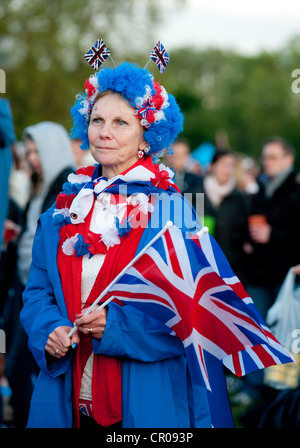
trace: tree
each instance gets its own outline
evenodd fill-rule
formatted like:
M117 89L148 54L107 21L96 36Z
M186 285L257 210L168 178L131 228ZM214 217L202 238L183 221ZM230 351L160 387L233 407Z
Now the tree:
M100 36L110 49L114 60L118 63L124 60L135 60L141 54L147 54L155 43L152 36L153 26L159 19L159 0L41 0L37 1L27 0L2 0L0 7L0 67L6 72L6 92L12 106L18 139L26 126L44 120L53 120L64 124L68 130L71 126L69 111L77 92L83 90L83 82L92 73L92 69L84 60L83 56ZM176 4L185 0L171 0ZM107 66L112 62L106 61Z
M69 130L72 126L69 110L77 93L83 91L83 82L93 71L85 61L83 55L100 36L111 50L112 57L117 64L125 60L133 61L144 67L151 49L158 39L155 32L155 26L161 20L159 0L40 0L35 2L31 0L2 0L0 7L0 68L6 71L6 91L13 110L17 134L19 139L25 126L45 120L61 122ZM269 53L265 52L250 56L213 48L200 49L194 48L178 48L169 52L171 62L163 75L149 65L155 76L177 99L185 115L184 135L189 139L193 149L206 140L213 142L219 129L227 131L232 149L259 157L262 141L271 135L280 135L288 139L300 150L300 131L298 123L300 114L300 95L292 91L292 72L300 66L300 36L296 37L276 52ZM183 5L185 0L170 0L174 6ZM104 66L111 66L111 61L107 60Z
M184 134L190 141L193 149L206 140L214 143L216 133L220 130L226 130L228 134L230 143L233 149L256 157L260 157L262 141L266 138L273 135L279 135L288 139L299 149L300 157L300 129L298 123L300 115L300 94L294 94L291 87L293 82L292 73L299 66L300 54L300 37L296 37L275 53L263 52L253 56L247 56L212 48L203 50L182 48L172 54L172 70L167 71L165 80L182 104L182 108L185 115L185 127Z

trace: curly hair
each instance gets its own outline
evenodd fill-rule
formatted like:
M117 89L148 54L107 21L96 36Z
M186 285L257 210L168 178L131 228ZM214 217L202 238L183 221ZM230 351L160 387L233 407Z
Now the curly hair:
M144 134L144 138L148 145L147 155L157 156L163 153L164 149L168 149L172 144L178 135L183 129L183 115L173 95L167 93L163 86L154 81L153 75L146 69L139 68L134 64L125 62L114 68L104 68L89 77L84 84L85 92L76 96L76 101L74 105L71 109L71 113L73 120L73 127L71 130L71 136L79 138L82 142L81 149L89 149L88 129L91 110L99 94L106 91L112 91L120 94L134 109L134 113L140 120L142 125L145 129Z

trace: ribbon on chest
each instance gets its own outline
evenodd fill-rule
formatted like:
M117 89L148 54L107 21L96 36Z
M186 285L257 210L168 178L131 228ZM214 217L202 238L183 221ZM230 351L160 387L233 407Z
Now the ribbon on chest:
M139 161L127 171L111 179L98 176L99 167L88 167L77 170L76 174L69 175L68 181L63 187L63 192L57 197L53 215L54 225L60 228L60 244L65 255L74 256L81 256L89 254L90 257L98 253L106 253L110 247L119 244L124 235L129 235L131 229L139 226L146 227L150 213L154 210L154 195L162 191L178 192L178 188L172 180L174 173L168 168L163 165L154 165L150 156L143 161ZM95 233L90 231L83 236L80 231L80 224L84 223L96 202L101 205L103 220L99 230Z

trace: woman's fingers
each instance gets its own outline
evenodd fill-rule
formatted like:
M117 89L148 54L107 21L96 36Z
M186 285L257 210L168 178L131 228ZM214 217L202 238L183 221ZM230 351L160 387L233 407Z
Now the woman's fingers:
M49 336L45 348L48 353L57 358L64 357L68 352L73 343L79 344L80 337L77 332L72 335L70 339L68 335L72 327L68 326L59 326ZM104 309L97 310L85 316L79 317L75 322L81 332L85 334L89 334L94 337L101 338L105 330L107 309L103 308Z
M107 308L101 308L103 309L93 311L93 312L86 315L78 318L75 322L79 329L82 333L92 335L93 337L100 338L102 337L105 329L106 324Z
M72 327L66 326L60 326L55 329L49 336L45 348L45 350L53 356L60 358L66 355L71 345L72 341L68 334Z

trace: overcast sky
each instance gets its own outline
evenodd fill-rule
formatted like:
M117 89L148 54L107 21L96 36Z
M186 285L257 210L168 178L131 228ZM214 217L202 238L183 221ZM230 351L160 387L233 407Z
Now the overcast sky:
M162 41L167 50L176 47L188 44L192 44L201 48L212 46L223 48L229 48L245 54L252 54L262 50L276 50L281 47L293 36L300 33L300 0L253 0L245 2L241 0L186 0L186 6L176 10L172 7L169 0L164 0L161 5L164 10L164 25L158 28L158 40Z

